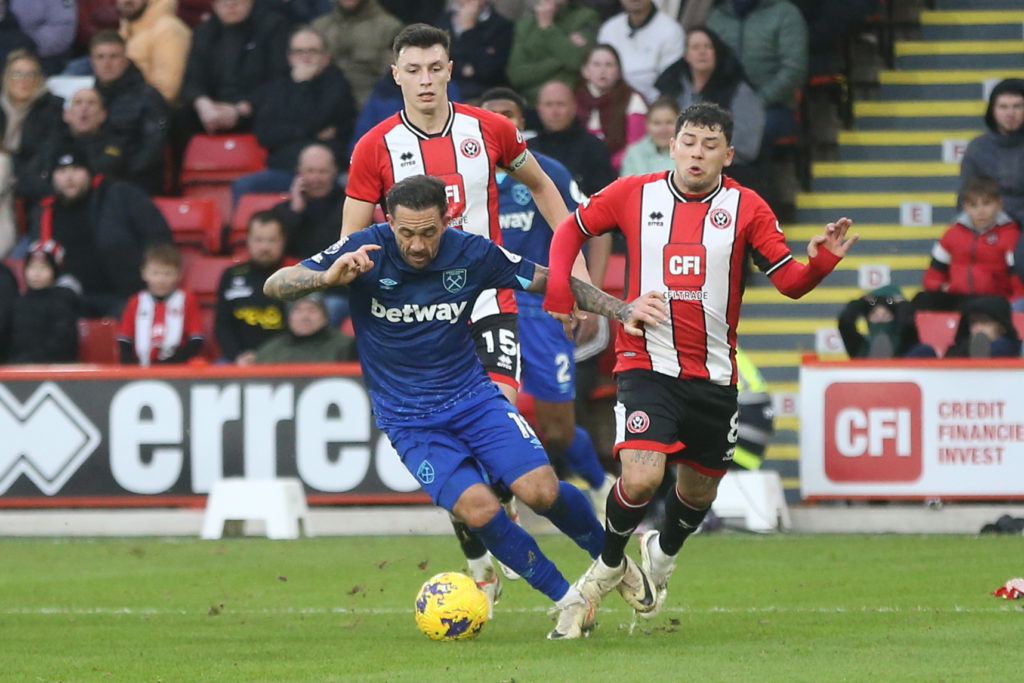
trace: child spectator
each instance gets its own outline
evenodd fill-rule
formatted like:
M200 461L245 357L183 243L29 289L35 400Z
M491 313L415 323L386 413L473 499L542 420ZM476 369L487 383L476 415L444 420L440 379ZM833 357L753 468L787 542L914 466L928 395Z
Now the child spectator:
M354 338L328 325L328 315L324 297L320 292L315 292L287 304L287 329L285 334L278 335L263 343L256 351L256 363L338 362L358 360Z
M635 175L675 169L675 164L669 154L670 143L675 133L675 123L680 111L679 106L674 98L661 96L652 103L646 115L646 135L638 141L627 147L623 155L620 176Z
M1010 306L1005 298L997 296L978 296L966 300L960 307L961 316L953 344L947 349L944 358L979 358L1002 357L1016 358L1020 356L1021 344L1019 335L1013 324ZM916 346L910 355L918 357L933 357L937 355L932 347L924 344Z
M845 347L850 358L866 357L879 358L904 357L918 342L912 305L907 301L898 287L894 285L887 285L849 302L838 315L838 328ZM861 319L867 324L867 335L862 335L858 329Z
M575 90L577 116L591 134L603 139L611 154L612 165L618 172L627 145L634 143L644 135L647 106L642 96L623 80L621 64L618 53L611 45L599 44L590 49L581 70L582 80Z
M200 353L204 340L199 305L194 295L179 288L181 272L181 253L175 246L170 244L160 244L150 247L144 254L141 274L147 288L133 296L129 301L122 316L119 341L122 363L147 367L152 364L183 363Z
M1003 210L998 183L990 176L975 176L966 183L963 194L963 212L933 247L931 263L923 278L924 290L915 297L914 304L916 310L956 310L966 297L981 295L997 295L1013 301L1024 297L1024 283L1015 275L1013 251L1020 236L1020 228Z
M70 363L78 361L78 333L77 324L80 302L80 292L77 281L71 276L59 276L65 253L63 248L54 241L35 242L29 247L24 270L26 291L13 302L12 333L9 363Z

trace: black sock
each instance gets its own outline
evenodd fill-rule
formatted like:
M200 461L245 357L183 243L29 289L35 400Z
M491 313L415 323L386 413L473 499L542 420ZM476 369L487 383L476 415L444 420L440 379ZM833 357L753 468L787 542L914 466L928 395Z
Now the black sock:
M467 559L476 559L482 557L487 551L487 549L477 535L463 522L453 517L450 517L452 525L463 552Z
M664 553L671 556L677 555L685 541L700 525L710 508L697 509L686 502L680 496L677 488L673 487L672 491L666 496L666 516L665 523L659 535L660 545Z
M610 567L617 567L623 562L625 547L630 537L643 518L650 499L637 502L627 499L622 490L622 479L619 478L608 495L606 508L605 539L601 555L605 564Z

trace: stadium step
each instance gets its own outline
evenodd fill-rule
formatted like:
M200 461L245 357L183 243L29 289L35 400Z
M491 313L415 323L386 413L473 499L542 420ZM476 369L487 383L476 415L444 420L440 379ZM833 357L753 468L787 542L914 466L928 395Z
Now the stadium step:
M878 75L880 87L879 95L882 100L985 100L987 92L986 87L1006 78L1020 77L1020 69L982 69L940 70L922 69L905 71L883 70Z
M837 192L801 193L797 195L797 219L802 222L820 222L824 224L845 215L856 222L873 223L901 223L901 209L905 202L918 202L931 204L933 220L940 223L952 220L955 216L956 193L951 191L939 192L931 191L907 193L886 191L882 192Z
M859 130L929 130L939 128L967 128L974 124L985 114L986 103L980 100L932 100L910 101L868 101L855 103L853 113Z
M1024 39L1010 40L933 41L896 41L894 48L897 69L909 69L1008 68L1024 68Z
M840 131L838 138L841 159L845 161L942 161L944 144L965 144L983 131L983 122L979 119L973 127L958 129L904 131L900 130L878 131Z
M1018 4L1016 9L987 9L923 11L920 15L922 39L932 41L969 40L1019 40L1024 38L1024 9Z
M876 192L891 190L914 192L933 191L956 191L959 185L959 167L956 163L891 161L885 162L815 162L812 168L813 188L815 192Z

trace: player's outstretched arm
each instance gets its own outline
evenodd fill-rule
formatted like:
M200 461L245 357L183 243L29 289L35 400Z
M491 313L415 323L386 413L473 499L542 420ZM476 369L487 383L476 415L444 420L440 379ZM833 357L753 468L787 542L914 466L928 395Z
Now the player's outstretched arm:
M343 207L341 233L341 237L346 237L357 231L364 229L372 224L375 205L372 203L346 196Z
M264 284L264 293L273 298L283 300L295 300L313 292L335 286L348 284L360 274L371 270L374 265L369 253L382 247L375 244L364 244L357 250L343 254L336 259L326 271L313 270L301 264L282 268L270 276Z
M812 237L808 244L807 249L808 256L813 259L817 257L819 248L824 248L841 259L845 256L851 245L859 239L859 234L855 233L846 239L847 234L852 224L852 220L842 217L836 221L827 224L823 233Z

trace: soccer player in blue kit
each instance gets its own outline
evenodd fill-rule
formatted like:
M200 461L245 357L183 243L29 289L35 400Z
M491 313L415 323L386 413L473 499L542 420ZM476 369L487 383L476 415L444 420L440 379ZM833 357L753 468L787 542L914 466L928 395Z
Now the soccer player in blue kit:
M575 420L575 344L565 334L561 324L542 309L543 295L517 290L515 295L519 313L520 344L523 361L522 388L535 399L536 423L548 454L556 467L562 462L589 484L591 501L599 518L603 518L606 498L616 478L604 471L590 435ZM538 208L529 189L509 174L497 172L500 222L503 245L511 251L546 267L553 231ZM525 128L525 102L519 94L508 88L492 88L481 96L479 107L508 117L520 130ZM542 154L531 152L544 171L553 180L570 212L584 199L567 168L557 160Z
M548 270L509 252L481 237L446 227L447 198L443 181L427 176L413 176L393 185L385 198L391 223L371 226L344 239L297 265L281 269L268 278L263 291L271 297L289 300L332 286L347 283L361 363L379 428L385 431L405 465L435 502L466 522L493 554L555 602L559 618L548 639L581 638L594 624L594 605L580 594L542 552L534 539L508 517L489 484L495 480L507 486L520 500L546 518L595 558L601 550L604 531L583 494L570 484L558 481L543 448L527 423L488 378L477 356L467 322L475 297L485 288L502 287L544 292ZM580 308L620 320L632 333L641 334L640 324L655 325L666 318L666 308L660 296L652 292L628 304L576 279L571 284ZM626 581L648 583L635 561L626 573Z

